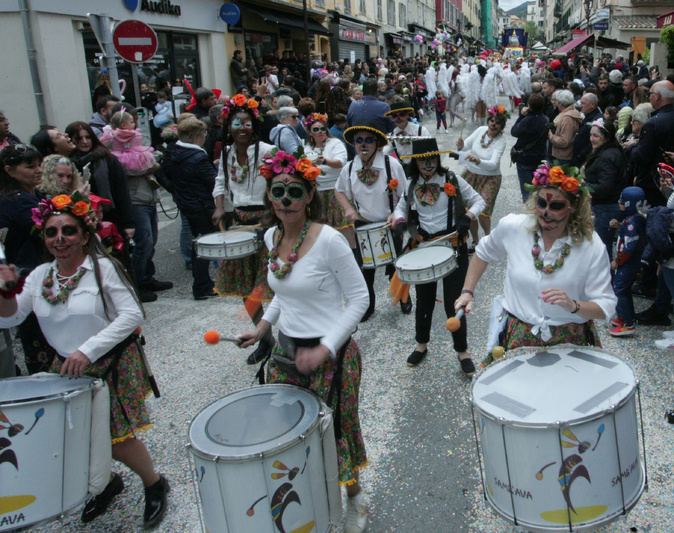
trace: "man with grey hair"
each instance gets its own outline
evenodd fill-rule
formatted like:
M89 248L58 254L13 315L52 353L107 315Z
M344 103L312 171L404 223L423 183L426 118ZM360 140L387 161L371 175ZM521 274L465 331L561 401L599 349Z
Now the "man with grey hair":
M552 96L552 100L559 112L556 121L556 128L552 129L548 132L548 138L551 149L551 161L558 160L560 165L573 163L574 139L582 119L581 115L575 108L575 100L572 92L568 90L556 90Z
M638 143L635 148L631 151L631 155L639 170L636 185L642 188L646 195L646 199L651 206L664 205L665 201L659 187L659 181L656 170L658 163L666 162L671 165L672 161L665 161L664 152L670 152L674 151L674 103L674 84L666 80L655 83L652 87L649 94L650 102L654 110L653 117L643 125Z
M584 93L580 100L580 110L584 117L580 125L574 141L574 165L580 167L585 161L592 149L590 142L590 132L593 122L602 117L602 112L598 107L598 96L592 93Z

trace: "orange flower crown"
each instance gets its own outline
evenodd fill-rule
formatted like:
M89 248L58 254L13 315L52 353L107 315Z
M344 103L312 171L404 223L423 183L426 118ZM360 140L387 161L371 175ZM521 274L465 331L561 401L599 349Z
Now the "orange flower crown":
M252 111L253 114L259 121L264 122L264 118L258 111L259 103L253 98L248 99L247 97L241 94L237 94L228 101L224 103L222 111L222 116L224 120L228 120L231 115L241 111L245 112Z
M304 123L307 128L311 128L312 124L318 121L323 122L327 127L328 121L327 116L324 114L312 113L306 117Z
M59 214L67 212L76 217L82 218L89 233L94 234L96 230L95 214L91 207L89 199L76 190L71 196L64 194L49 198L43 199L37 207L32 209L32 219L37 230L42 232L46 219L53 214Z
M565 165L558 165L551 167L545 162L534 172L534 176L531 185L527 184L524 186L528 191L533 192L542 187L554 187L577 196L583 195L590 196L592 191L584 182L578 168Z
M313 182L323 173L321 169L313 165L310 159L304 157L304 152L301 145L294 154L289 154L280 150L276 147L270 152L266 154L263 159L265 163L260 169L260 174L268 180L279 174L287 174L292 175L299 174L308 181Z

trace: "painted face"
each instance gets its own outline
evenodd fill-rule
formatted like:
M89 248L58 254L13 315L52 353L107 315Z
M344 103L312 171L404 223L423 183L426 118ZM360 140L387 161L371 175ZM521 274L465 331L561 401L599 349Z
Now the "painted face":
M45 244L49 252L58 260L69 259L75 257L81 257L85 255L83 247L88 243L89 238L89 234L83 234L82 230L73 217L67 214L63 214L50 217L45 224L44 231Z
M397 127L399 127L401 130L408 126L409 118L408 113L405 111L395 112L390 115Z
M37 161L34 161L30 163L22 162L13 167L5 166L5 171L21 185L22 189L32 194L35 188L41 184L43 172L42 169L41 162Z
M354 136L354 144L356 151L364 162L377 150L377 140L374 134L365 131L363 132L357 132Z
M327 127L324 123L316 121L312 124L309 131L314 140L319 142L324 140L327 136Z
M420 172L425 179L429 179L436 173L439 163L439 156L433 156L431 157L421 158L417 158L416 161L417 166Z
M54 145L56 153L67 156L75 149L75 146L67 135L61 132L57 129L51 129L47 131L51 140Z
M230 131L235 142L246 144L251 140L253 131L253 124L250 116L246 113L242 112L238 112L233 117L230 124Z
M73 178L73 174L72 169L70 165L57 165L55 168L55 180L62 184L67 191L69 189L72 183Z
M313 198L313 190L308 193L301 179L286 174L282 174L272 178L272 183L267 193L268 197L277 216L283 221L293 220L297 217L306 217L306 206L310 203Z
M594 149L598 148L606 142L606 140L601 131L597 126L592 126L590 134L590 142L593 148Z
M493 117L488 119L488 126L491 131L496 132L501 132L503 128L502 128L501 124L497 122L495 118L494 119Z
M76 133L75 144L77 148L80 152L87 153L91 150L92 146L92 142L91 137L87 131L82 129Z
M566 226L573 210L565 194L556 188L541 188L538 192L536 200L536 211L539 224L543 231L553 231Z

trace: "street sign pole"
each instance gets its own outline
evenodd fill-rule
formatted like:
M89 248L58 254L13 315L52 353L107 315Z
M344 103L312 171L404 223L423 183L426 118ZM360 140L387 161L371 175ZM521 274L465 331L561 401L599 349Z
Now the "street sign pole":
M110 79L112 94L121 99L121 93L116 62L116 55L113 43L111 28L113 23L113 19L106 15L101 15L89 13L87 15L96 38L103 53L104 66L108 71Z

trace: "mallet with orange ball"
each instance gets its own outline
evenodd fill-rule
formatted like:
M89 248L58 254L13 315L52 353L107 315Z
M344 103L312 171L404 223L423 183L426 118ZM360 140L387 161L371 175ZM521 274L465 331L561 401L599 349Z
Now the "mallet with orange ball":
M222 337L217 331L211 330L204 333L204 341L209 344L213 345L217 344L221 341L225 341L234 343L238 345L242 344L244 340L239 338L233 337Z
M460 327L460 321L463 316L465 312L465 307L461 307L454 317L450 317L446 322L446 329L451 332L456 332Z

